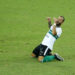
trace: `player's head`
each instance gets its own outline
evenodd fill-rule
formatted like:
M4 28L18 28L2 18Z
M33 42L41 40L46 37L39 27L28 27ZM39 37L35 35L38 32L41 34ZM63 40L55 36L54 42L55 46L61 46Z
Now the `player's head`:
M58 18L59 24L57 24L57 26L61 26L61 25L65 20L64 16L59 16Z
M62 24L65 20L64 16L60 16L58 17L59 23L61 23Z

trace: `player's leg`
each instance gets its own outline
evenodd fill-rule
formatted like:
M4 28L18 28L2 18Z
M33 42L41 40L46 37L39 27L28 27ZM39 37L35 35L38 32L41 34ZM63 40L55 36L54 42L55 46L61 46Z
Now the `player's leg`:
M36 57L36 54L32 53L31 57L32 55L32 57Z
M51 61L55 59L60 60L58 61L63 61L63 58L57 54L52 55L51 51L47 46L41 45L39 54L38 59L38 61L42 62L46 62Z
M51 61L55 59L55 56L53 55L49 55L47 56L43 57L45 56L39 56L38 59L39 62L46 62Z
M39 52L40 48L40 45L39 45L33 50L32 55L32 57L38 57Z
M47 47L44 52L43 55L44 56L42 60L40 61L45 62L51 61L55 59L55 57L56 56L52 55L51 50Z
M44 53L47 47L48 46L41 45L40 48L38 59L38 61L42 62L40 61L42 61L44 57Z
M42 62L43 58L45 57L43 56L38 56L38 61L41 62Z
M55 59L55 56L51 53L52 51L48 48L46 52L42 61L42 62L46 62L51 61Z
M45 56L42 61L43 62L47 62L51 61L55 59L55 56L53 55L49 55L51 56Z
M51 54L51 51L47 46L41 45L40 52L38 57L38 61L43 62L50 61L55 59L55 56Z
M56 53L53 55L48 55L43 58L42 62L44 62L51 61L55 59L59 61L63 61L64 59Z

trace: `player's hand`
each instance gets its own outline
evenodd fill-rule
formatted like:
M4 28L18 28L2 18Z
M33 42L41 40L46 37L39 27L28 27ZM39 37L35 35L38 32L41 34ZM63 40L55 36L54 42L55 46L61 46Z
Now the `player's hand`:
M51 22L51 18L49 17L47 17L48 22Z
M54 18L54 23L58 24L59 23L58 19Z

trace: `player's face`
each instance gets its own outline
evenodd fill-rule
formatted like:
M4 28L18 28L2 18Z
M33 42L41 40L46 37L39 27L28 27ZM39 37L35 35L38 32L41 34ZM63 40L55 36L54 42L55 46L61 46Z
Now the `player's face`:
M60 24L61 23L62 25L63 21L63 17L59 16L58 19Z

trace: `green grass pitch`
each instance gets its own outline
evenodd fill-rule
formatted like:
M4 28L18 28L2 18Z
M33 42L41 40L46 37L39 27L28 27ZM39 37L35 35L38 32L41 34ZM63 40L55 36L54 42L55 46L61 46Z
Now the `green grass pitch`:
M75 24L75 0L0 0L0 75L75 75ZM51 62L44 63L40 63L35 59L31 58L31 55L32 51L36 45L40 44L40 43L48 30L48 26L46 18L47 17L49 16L53 18L53 17L57 17L61 15L62 17L62 14L65 18L66 19L64 24L62 25L63 33L60 39L57 40L54 46L54 50L53 53L57 52L58 53L65 58L64 62L53 61Z

